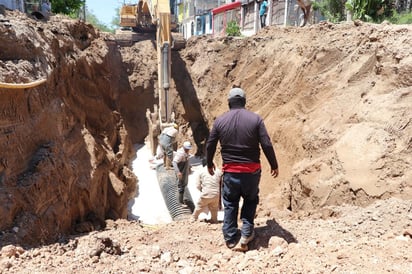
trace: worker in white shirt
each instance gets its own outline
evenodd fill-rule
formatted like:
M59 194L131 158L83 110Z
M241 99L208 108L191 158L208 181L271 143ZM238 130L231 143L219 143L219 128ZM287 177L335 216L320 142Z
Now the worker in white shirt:
M196 184L197 189L201 192L200 197L196 205L195 209L193 213L193 219L196 221L198 218L200 213L209 210L211 214L210 223L217 223L218 221L217 217L220 203L221 203L220 197L221 193L221 178L223 174L221 170L217 168L214 171L214 175L210 175L208 171L206 159L202 160L203 169L199 172Z

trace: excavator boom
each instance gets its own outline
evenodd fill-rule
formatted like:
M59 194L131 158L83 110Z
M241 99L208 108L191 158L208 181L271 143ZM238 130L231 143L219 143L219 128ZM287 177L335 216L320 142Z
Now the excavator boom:
M156 37L158 60L159 94L159 103L160 123L172 123L171 118L172 113L169 96L169 92L171 76L171 48L172 44L171 37L171 17L169 0L156 0L151 3L157 3L151 7L155 15L154 19L157 21L157 28Z
M170 92L171 80L171 50L183 48L185 44L183 37L178 35L172 35L172 31L177 30L175 20L172 20L172 14L169 0L141 0L136 4L124 4L120 11L120 27L129 29L136 34L139 33L156 33L156 42L158 73L158 83L159 105L154 107L155 113L148 113L147 116L149 124L149 132L153 153L156 148L153 144L156 144L157 134L165 127L171 125L174 121L174 117L171 106Z
M172 112L170 95L171 83L171 51L174 45L171 32L174 28L172 24L169 0L140 0L137 6L136 15L136 25L131 27L136 31L147 31L153 26L155 26L156 34L156 42L158 73L158 88L159 106L153 105L154 113L147 109L146 114L149 128L148 135L152 151L152 155L156 155L156 150L158 143L158 136L164 128L174 124L174 113ZM176 176L172 166L170 157L164 154L164 167L157 166L158 181L161 189L165 189L163 195L171 215L176 217L182 214L186 214L190 215L191 211L187 208L183 208L177 198L179 195L176 182ZM190 205L194 208L190 195L183 196L182 192L182 199L187 199ZM174 191L177 195L168 195Z

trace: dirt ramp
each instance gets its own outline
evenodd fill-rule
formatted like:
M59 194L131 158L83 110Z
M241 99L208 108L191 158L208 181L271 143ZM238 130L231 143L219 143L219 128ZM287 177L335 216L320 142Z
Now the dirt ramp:
M0 210L2 237L3 243L11 239L31 244L54 241L62 235L76 231L81 232L102 227L106 218L125 218L127 214L127 203L136 191L136 178L130 169L130 160L135 154L118 99L131 90L121 59L121 54L116 43L87 24L65 18L53 17L46 23L32 20L17 12L6 12L6 20L0 21L0 82L23 83L32 81L40 77L47 77L46 83L31 89L0 89L0 152L0 202L2 206Z
M280 166L280 179L272 180L266 159L262 156L263 170L261 184L261 195L265 205L289 208L295 210L304 210L345 203L363 205L378 199L394 196L411 199L411 151L412 119L410 108L412 104L411 87L412 30L410 26L397 26L386 24L346 23L334 24L324 23L304 28L284 27L268 27L251 37L211 39L207 37L196 37L189 39L188 44L182 55L210 127L215 118L227 110L227 93L233 85L241 86L247 92L247 107L263 116L277 153ZM215 160L220 161L220 155Z

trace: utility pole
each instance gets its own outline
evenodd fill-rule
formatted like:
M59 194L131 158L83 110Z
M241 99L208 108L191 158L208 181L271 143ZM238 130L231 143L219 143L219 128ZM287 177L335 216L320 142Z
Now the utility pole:
M85 22L86 20L86 0L84 0L83 7L83 16Z
M254 18L254 33L256 34L258 31L260 27L260 23L259 10L259 3L256 1L254 1L254 12L255 10L254 15L255 15Z
M86 0L84 0L83 3L82 7L80 8L78 12L78 16L79 20L84 21L85 23L86 19Z

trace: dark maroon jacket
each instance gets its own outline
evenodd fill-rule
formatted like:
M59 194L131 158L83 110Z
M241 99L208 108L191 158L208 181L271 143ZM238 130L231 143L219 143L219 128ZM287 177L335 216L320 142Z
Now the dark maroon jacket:
M212 167L213 159L218 141L220 141L222 158L224 164L231 163L260 163L260 152L259 143L265 155L270 164L272 170L278 168L275 152L263 120L259 115L247 110L242 106L232 107L228 112L227 112L218 117L215 121L206 144L207 160L208 167Z

